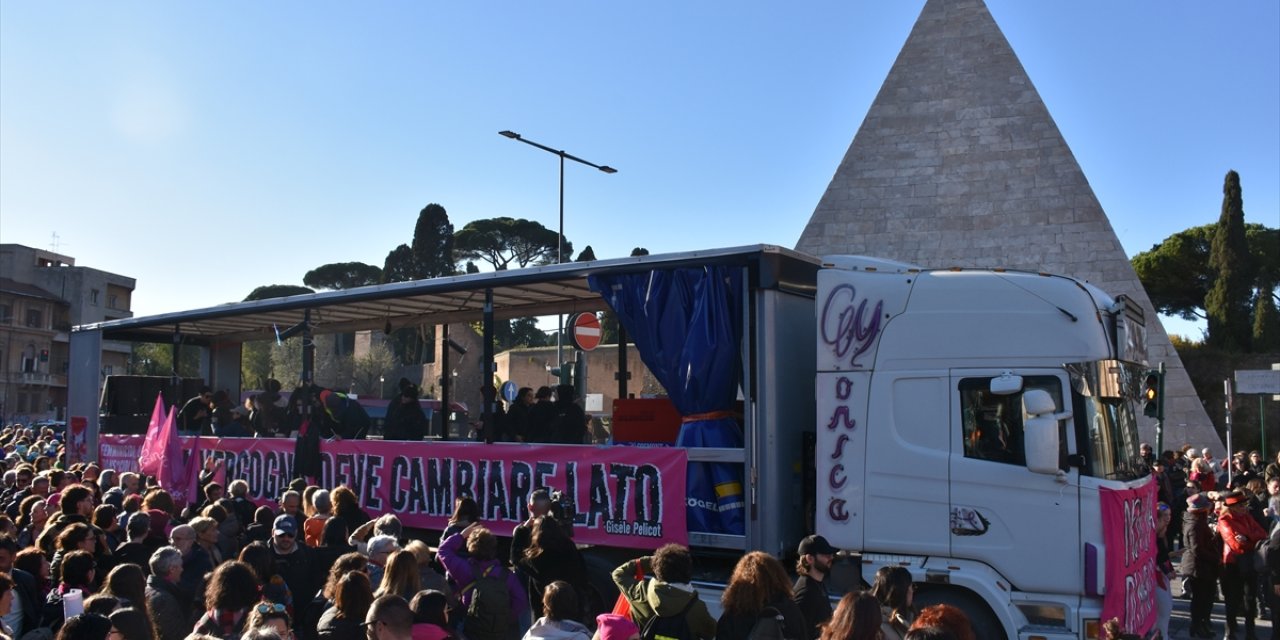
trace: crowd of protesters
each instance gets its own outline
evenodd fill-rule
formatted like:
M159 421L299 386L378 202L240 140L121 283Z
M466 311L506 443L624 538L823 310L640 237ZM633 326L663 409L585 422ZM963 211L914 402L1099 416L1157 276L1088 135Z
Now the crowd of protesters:
M672 544L617 568L612 574L627 610L613 611L592 586L585 561L572 538L572 524L551 492L541 488L529 494L528 519L516 528L505 555L473 499L460 497L436 553L422 540L412 539L395 514L369 517L348 487L321 488L296 479L274 504L254 505L243 479L224 487L213 480L216 463L211 460L202 473L199 498L182 505L152 478L81 463L63 469L63 448L56 433L13 427L0 431L4 471L0 492L0 628L3 640L233 640L635 640L663 636L693 640L743 640L757 636L761 618L777 623L779 636L795 640L879 638L974 638L962 613L946 608L913 609L914 584L905 568L884 569L871 590L847 595L834 607L824 584L837 551L820 536L807 537L799 547L794 585L781 561L760 551L742 556L721 599L723 614L714 619L691 583L693 563L689 548Z
M1273 618L1280 610L1280 455L1268 464L1259 452L1238 451L1219 463L1211 450L1184 445L1178 451L1165 451L1157 458L1149 444L1143 444L1140 451L1156 482L1159 503L1156 522L1159 571L1158 626L1167 638L1174 580L1181 579L1181 591L1190 601L1190 633L1193 638L1221 637L1254 640L1257 618ZM1225 609L1225 631L1215 630L1209 614L1220 597ZM1273 625L1273 638L1280 638Z
M460 496L436 551L410 534L393 513L371 518L348 487L321 488L298 478L273 504L255 505L243 480L215 483L213 458L202 473L199 498L181 505L152 478L81 463L65 468L58 434L13 426L0 431L4 470L0 503L0 640L201 640L243 638L250 640L653 640L744 640L766 637L806 640L975 638L964 613L945 604L916 609L916 584L905 567L887 567L877 572L869 590L846 593L834 606L825 584L837 551L819 535L801 541L793 581L780 560L759 550L741 556L722 595L722 613L714 618L693 585L693 560L688 548L673 544L617 567L611 575L621 595L613 613L590 582L585 561L572 538L572 525L550 492L536 489L528 498L528 519L515 528L506 554L472 498ZM1259 455L1239 452L1223 465L1213 460L1211 451L1187 448L1158 457L1144 444L1141 453L1155 480L1160 499L1156 517L1159 570L1157 631L1167 638L1173 580L1181 579L1190 604L1192 637L1213 637L1209 614L1216 599L1225 601L1226 637L1253 640L1255 618L1280 611L1280 459L1265 465Z

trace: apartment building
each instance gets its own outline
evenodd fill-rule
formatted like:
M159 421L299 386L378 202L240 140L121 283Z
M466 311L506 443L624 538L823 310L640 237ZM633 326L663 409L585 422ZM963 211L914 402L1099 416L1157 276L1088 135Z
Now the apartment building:
M16 244L0 244L0 423L28 423L44 420L64 420L66 416L69 358L69 334L72 326L132 317L131 301L136 279L87 267L77 267L73 257ZM126 372L131 351L128 342L104 342L101 377Z

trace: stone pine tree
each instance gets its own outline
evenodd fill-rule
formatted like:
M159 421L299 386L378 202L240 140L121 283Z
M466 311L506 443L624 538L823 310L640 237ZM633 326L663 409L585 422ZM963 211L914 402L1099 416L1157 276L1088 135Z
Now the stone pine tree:
M1210 346L1234 352L1249 351L1252 329L1251 325L1252 277L1250 256L1246 239L1240 180L1237 172L1231 170L1226 174L1222 210L1217 229L1213 238L1210 255L1210 266L1215 275L1214 282L1205 300L1208 328L1206 339Z
M347 289L376 284L382 281L382 271L379 267L359 262L343 262L322 265L304 274L303 281L306 286L318 289L327 289L334 290Z

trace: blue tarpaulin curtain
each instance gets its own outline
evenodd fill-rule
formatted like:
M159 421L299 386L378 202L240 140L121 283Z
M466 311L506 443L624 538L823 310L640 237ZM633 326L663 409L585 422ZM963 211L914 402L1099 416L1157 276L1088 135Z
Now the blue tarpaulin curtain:
M661 383L684 420L676 445L686 447L743 447L742 431L732 416L740 375L740 352L743 308L741 268L713 267L661 270L637 274L588 276L589 287L605 299L634 343L644 363ZM744 531L744 503L741 465L719 463L690 463L688 469L688 516L690 531L743 535Z

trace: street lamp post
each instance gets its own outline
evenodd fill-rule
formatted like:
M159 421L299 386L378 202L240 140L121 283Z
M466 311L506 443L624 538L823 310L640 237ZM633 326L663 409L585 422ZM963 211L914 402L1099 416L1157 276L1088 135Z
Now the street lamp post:
M565 160L568 159L596 169L607 174L617 173L616 169L606 165L599 165L560 150L526 139L516 132L504 130L498 133L505 137L530 145L559 157L559 217L557 255L557 263L564 263L563 249L564 241L564 174ZM563 352L563 314L558 314L557 351L557 364L563 372L564 363Z

